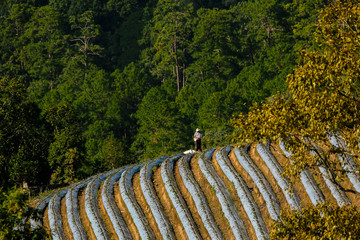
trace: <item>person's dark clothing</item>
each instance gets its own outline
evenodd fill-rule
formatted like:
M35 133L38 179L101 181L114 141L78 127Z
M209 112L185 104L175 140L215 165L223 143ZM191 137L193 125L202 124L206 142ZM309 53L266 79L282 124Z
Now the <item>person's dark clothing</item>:
M202 133L201 135L200 131L196 131L194 135L195 147L195 151L201 151L201 143Z
M195 151L200 151L201 153L201 139L200 138L196 140L195 143Z

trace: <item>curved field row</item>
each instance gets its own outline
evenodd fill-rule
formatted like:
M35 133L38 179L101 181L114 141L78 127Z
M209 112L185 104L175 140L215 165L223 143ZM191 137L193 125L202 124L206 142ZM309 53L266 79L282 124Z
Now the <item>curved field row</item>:
M359 170L356 165L352 156L345 154L338 154L338 158L339 158L342 164L342 167L346 170L347 174L347 175L356 191L360 193L360 183ZM336 147L337 148L347 150L346 144L345 144L344 140L339 137L340 136L330 135L329 138L330 143Z
M208 156L204 156L204 158L200 157L198 161L199 161L199 165L202 172L205 176L208 181L213 188L217 197L218 198L222 208L222 210L230 225L234 235L236 239L249 239L249 237L243 221L241 219L238 212L224 183L216 172L210 161L212 155Z
M193 155L186 155L180 159L179 164L179 171L182 178L185 186L190 193L195 203L198 212L205 227L209 234L212 239L224 239L217 225L206 200L206 198L200 187L196 181L189 167L189 162Z
M109 235L106 229L103 221L100 215L100 212L98 202L97 193L101 183L104 179L108 177L108 175L112 173L110 172L104 174L100 174L92 180L91 180L87 186L85 193L85 209L93 230L95 235L97 239L106 239L104 240L110 239Z
M321 174L315 176L309 171L303 172L301 179L303 184L292 186L287 178L283 177L283 166L291 161L291 154L281 145L272 149L260 143L253 147L212 149L203 154L180 154L148 161L137 165L127 166L97 175L72 185L65 189L55 191L49 195L38 200L34 206L45 213L43 221L53 239L221 239L269 239L269 229L270 223L279 219L280 211L287 208L300 209L307 204L316 204L327 199L342 206L350 204L355 198L351 194L340 191L336 185L330 181L326 168L319 167ZM42 223L31 221L34 228ZM347 179L348 186L353 185L351 179Z
M300 210L302 207L301 201L299 196L295 190L290 184L288 180L282 176L283 172L283 168L282 167L275 158L270 151L268 147L261 143L260 142L257 146L257 150L261 157L268 167L282 190L285 196L287 201L291 207L293 209Z
M237 193L253 226L255 230L256 235L258 239L269 239L269 233L261 214L259 208L256 204L254 199L248 187L245 182L241 177L236 171L230 163L227 157L232 148L224 148L216 153L216 158L220 166L224 173L227 177L233 184L237 191Z
M66 239L63 226L62 224L61 215L60 204L61 198L65 196L68 190L66 189L61 191L57 194L52 197L49 203L48 210L48 215L50 228L52 236L52 238L56 240L59 239L59 240Z
M136 200L135 194L132 188L132 178L134 174L140 171L141 164L136 166L129 168L123 173L119 182L119 186L121 194L122 199L123 199L130 214L137 228L142 239L155 239L154 233L150 227L142 209Z
M127 169L125 168L121 168L116 172L107 177L105 181L104 182L101 194L102 198L103 204L113 226L114 230L116 233L118 238L121 239L132 239L130 232L123 218L119 209L117 208L114 195L114 186L116 181L120 178L122 173Z
M73 238L76 239L83 240L87 239L85 230L82 224L81 224L79 208L78 195L79 190L85 187L90 180L86 180L74 185L74 186L69 188L69 190L66 195L65 200L66 198L66 205L67 213L66 211L69 226L72 232Z
M181 239L185 240L188 239L186 232L184 228L177 212L166 190L164 182L161 175L161 166L158 167L153 169L152 179L153 183L157 198L158 197L162 207L163 207L166 216L167 216L172 227L172 229L176 239Z
M140 184L145 198L149 206L157 224L163 239L175 239L175 236L173 232L172 228L161 204L159 199L156 194L151 177L152 169L160 164L164 161L165 157L148 163L143 166L140 171Z
M240 148L235 148L234 152L239 162L245 170L251 177L256 185L259 189L266 202L267 206L269 212L271 217L275 220L279 220L280 210L280 203L274 191L270 184L267 180L264 175L251 159L244 148L238 149Z
M327 169L321 166L320 165L319 169L322 174L323 178L324 179L326 184L330 190L332 194L336 200L339 206L345 206L351 204L350 200L349 199L343 191L335 184L329 179L331 179Z
M161 166L161 175L165 185L166 190L178 214L189 239L201 239L200 234L192 217L189 211L177 185L175 180L174 173L173 173L175 161L179 159L180 156L174 156L176 157L169 158L164 161Z
M301 181L305 188L307 193L311 200L313 205L315 206L319 203L323 203L325 202L325 198L322 192L318 186L309 170L306 169L301 172ZM286 150L286 146L284 142L280 142L280 147L283 152L290 161L291 163L291 157L292 153Z
M41 226L45 226L44 222L46 221L48 205L52 197L55 193L56 192L53 192L46 196L40 198L34 201L32 205L36 209L40 212L43 212L44 217L41 222L41 220L30 219L30 225L32 229L35 229ZM46 211L46 215L45 213Z

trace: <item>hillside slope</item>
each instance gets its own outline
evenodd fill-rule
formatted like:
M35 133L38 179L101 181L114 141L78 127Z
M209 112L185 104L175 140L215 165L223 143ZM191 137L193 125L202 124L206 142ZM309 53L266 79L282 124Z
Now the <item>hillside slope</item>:
M54 239L251 239L269 239L270 227L273 221L279 219L280 211L284 209L300 209L304 206L329 201L340 206L352 204L360 207L360 198L353 194L342 192L326 178L326 172L322 170L323 175L319 176L310 171L304 171L300 180L293 185L288 179L282 176L283 166L290 163L288 153L282 151L280 146L259 144L244 148L234 148L229 146L221 149L213 149L201 154L179 154L175 156L160 158L136 165L127 166L94 176L48 196L38 200L36 207L44 211L42 223ZM353 189L350 180L346 179L344 183Z

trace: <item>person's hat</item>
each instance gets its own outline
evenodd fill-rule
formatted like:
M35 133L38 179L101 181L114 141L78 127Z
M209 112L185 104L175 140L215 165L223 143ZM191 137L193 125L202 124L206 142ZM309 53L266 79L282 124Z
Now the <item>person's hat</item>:
M196 131L200 131L199 127L198 129L197 127Z

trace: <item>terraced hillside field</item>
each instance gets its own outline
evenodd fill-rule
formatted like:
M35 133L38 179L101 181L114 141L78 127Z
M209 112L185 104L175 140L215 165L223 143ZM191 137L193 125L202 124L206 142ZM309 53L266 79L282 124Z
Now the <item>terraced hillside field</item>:
M327 200L341 206L352 204L359 206L360 200L355 194L343 192L329 180L325 168L319 169L322 175L306 170L301 175L301 179L292 186L288 178L282 176L283 166L290 164L290 155L282 146L258 144L243 148L234 148L230 146L220 149L212 149L203 154L182 154L156 159L136 165L126 166L115 170L100 174L57 191L37 201L37 207L44 212L42 222L33 222L33 227L42 223L54 239L191 239L269 239L270 226L274 220L278 220L281 209L300 209L305 205L322 203ZM359 178L359 176L350 176L345 181L346 186L357 190L356 181L352 183L351 178Z

